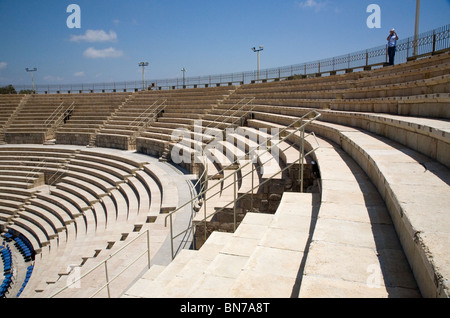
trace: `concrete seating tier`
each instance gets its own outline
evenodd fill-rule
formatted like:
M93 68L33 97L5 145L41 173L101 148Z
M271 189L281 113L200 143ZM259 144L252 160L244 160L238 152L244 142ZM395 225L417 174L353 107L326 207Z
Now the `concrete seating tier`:
M200 118L213 107L219 103L231 93L235 89L226 87L218 88L194 90L156 91L139 92L133 95L127 102L119 108L103 126L96 138L96 146L132 150L136 149L136 138L146 131L152 126L158 126L153 122L157 121L161 122L164 128L164 123L167 123L169 127L176 128L181 124L192 125L192 121ZM164 111L155 115L154 119L148 120L149 116L145 115L145 121L140 117L154 104L160 104L164 102ZM190 112L185 110L196 110Z
M447 75L446 71L449 66L450 56L449 51L438 55L427 57L406 63L400 64L387 68L380 68L368 71L351 73L324 77L316 77L312 76L305 78L293 80L277 81L266 83L262 83L242 86L240 91L246 90L251 91L263 91L273 93L292 93L304 90L314 91L318 88L328 89L332 86L336 87L346 85L357 86L357 85L369 87L374 85L369 81L376 80L380 85L389 84L393 80L394 83L414 81L418 79L426 79L434 76ZM414 74L415 78L408 78L409 74ZM433 74L429 72L438 72ZM312 86L317 84L317 87Z
M9 125L11 121L12 115L15 114L25 96L26 95L4 95L0 100L0 143L5 143L5 131Z
M79 94L75 95L69 94L62 95L58 94L50 95L25 95L11 114L4 130L5 136L5 141L9 143L32 143L41 144L47 140L55 138L55 130L63 124L67 123L69 116L65 118L64 110L74 103L75 107L71 115L75 115L73 123L77 122L80 112L86 115L80 122L84 125L90 121L93 123L99 120L99 113L111 113L111 106L124 98L124 94L119 93L115 94ZM89 118L88 112L94 116ZM62 109L59 105L63 105Z
M190 159L199 159L200 164L183 166L192 174L208 169L211 183L224 188L232 181L224 179L234 171L224 167L253 146L245 134L262 136L288 125L312 109L320 110L322 117L307 128L318 136L321 146L312 159L318 163L320 178L309 191L320 189L320 193L288 193L282 186L282 199L276 214L248 213L234 233L213 233L199 251L183 250L168 267L154 266L126 292L125 297L448 297L448 247L448 218L445 209L448 205L449 164L448 107L450 88L450 53L441 54L390 67L325 77L315 77L223 88L219 92L214 88L133 93L124 102L109 110L101 110L107 117L97 130L91 131L96 122L70 128L70 119L65 128L91 142L97 133L109 123L108 135L120 131L121 136L130 136L122 126L137 115L146 102L160 97L168 100L168 110L136 139L137 152L169 159L173 149L183 150ZM148 173L153 169L145 165L134 171L115 166L104 168L87 154L76 153L63 166L68 168L60 182L45 193L34 194L27 202L36 202L34 210L14 203L21 196L17 193L5 202L0 218L2 228L22 229L41 250L41 255L55 255L47 246L61 245L68 258L44 265L61 274L42 278L33 290L42 289L42 296L50 291L48 283L64 286L62 265L80 256L72 251L87 243L95 251L94 255L84 255L83 262L89 267L105 249L97 249L90 243L113 249L120 245L117 233L128 234L133 230L119 228L118 224L127 223L131 228L136 224L127 220L154 220L164 204L171 212L177 204L168 201L162 182ZM212 145L212 140L197 139L192 126L197 118L220 129L245 126L242 134L237 130L219 142L228 153L212 147L205 157L196 150ZM275 170L298 158L298 151L288 147L300 139L294 135L279 147L281 154ZM230 115L227 111L244 98L254 98L252 115L233 125L244 113ZM230 202L232 194L224 189L207 209L218 210ZM249 183L264 180L266 170L259 167L257 179L239 178L239 194L249 188ZM157 194L161 205L154 209L146 199L141 205L142 190ZM179 128L188 130L184 145L172 139L173 132ZM10 127L28 102L22 100L6 124ZM45 201L51 201L52 217L43 218L39 212ZM57 169L49 160L43 173ZM81 232L86 239L72 243ZM108 189L108 195L99 196L100 189ZM114 141L107 141L105 147L116 147ZM153 210L140 219L141 210ZM110 220L116 220L114 230L108 225ZM9 182L21 176L11 173ZM313 139L308 138L306 147L312 147ZM258 167L264 159L260 157L254 164ZM238 164L246 164L249 158L243 158ZM5 159L5 167L14 165ZM79 176L90 174L93 180ZM21 212L20 222L13 221ZM42 225L35 226L40 217ZM67 230L58 231L63 224Z
M387 137L426 155L449 167L450 167L450 160L447 155L450 143L450 125L449 121L445 119L413 117L373 113L342 111L322 110L320 120L321 121L331 122L364 129L377 134ZM249 120L253 126L259 119L264 121L269 119L273 116L277 117L279 122L289 123L293 122L298 114L304 115L309 109L300 108L260 106L255 108L254 116L255 120Z
M402 115L438 117L449 118L445 105L448 100L448 88L449 84L448 73L450 55L447 53L422 60L419 60L390 68L388 72L384 69L317 78L311 78L242 86L242 87L225 102L230 105L244 97L255 97L254 105L295 106L310 108L319 108L341 110L366 111L385 112ZM336 85L342 88L337 89Z
M450 101L450 93L440 93L438 94L432 94L385 98L367 99L360 99L356 100L352 99L344 99L334 100L324 104L322 108L327 109L343 111L368 112L382 113L405 116L411 116L435 118L450 119L450 112L447 106ZM319 100L315 105L321 105Z
M255 98L254 104L263 104L270 105L272 100L275 100L275 105L280 104L276 100L280 98L285 99L321 99L322 103L327 102L331 102L335 99L362 99L375 98L402 97L416 95L444 93L448 93L448 89L450 81L450 75L447 74L433 78L390 85L383 85L364 87L366 86L344 89L315 90L305 91L297 91L279 94L273 93L268 93L263 90L253 89L251 88L239 90L238 94L233 94L233 102L238 98L254 96ZM280 91L284 88L280 86ZM228 104L232 101L228 99Z
M355 214L337 216L325 215L323 219L318 218L321 208L319 195L300 193L284 193L282 201L275 215L252 213L247 214L235 233L226 233L214 232L198 251L183 250L169 266L154 266L126 291L123 298L174 298L282 298L297 297L301 291L305 297L323 297L322 288L327 288L330 280L333 285L329 287L334 293L327 296L334 297L342 296L345 291L347 297L389 297L415 297L419 295L406 261L402 256L400 245L394 241L385 246L379 241L396 239L391 232L389 236L374 234L370 226L392 228L392 223L384 224L388 214L380 209L376 220L370 220L372 206L366 207L364 201L354 208ZM312 286L307 283L303 293L303 284L298 288L305 267L317 265L315 260L309 261L316 250L312 248L325 239L317 237L317 242L314 236L318 231L321 235L332 225L328 222L341 222L368 239L363 243L359 242L360 237L354 237L352 241L339 241L336 246L356 253L372 255L356 265L358 273L351 277L341 277L342 273L355 273L356 270L348 271L345 260L336 264L331 257L326 261L330 264L326 273L330 279L320 286L318 294L308 289ZM380 271L380 285L375 289L367 284L367 267L372 265ZM302 279L322 278L323 273L320 268L312 268ZM383 263L394 253L400 253L396 258L398 267ZM349 258L346 262L354 265L354 256L343 252L341 256ZM398 281L387 280L397 276L399 268L402 273L402 279ZM356 187L351 190L362 196L362 192ZM333 195L335 188L330 188L329 195ZM333 158L340 158L339 154L335 153ZM379 260L377 253L383 254ZM323 229L318 226L323 222ZM342 160L344 167L347 162Z
M322 195L320 209L301 224L311 226L303 231L308 234L303 256L298 258L295 282L288 283L283 297L362 297L448 297L448 270L445 245L438 243L448 241L446 226L448 222L443 208L448 205L448 169L435 161L414 151L431 152L420 144L436 147L437 141L447 143L446 121L398 116L406 113L441 118L442 111L434 107L427 114L425 105L435 103L445 104L448 92L448 53L386 69L375 70L365 74L375 78L363 77L361 86L366 85L364 95L359 93L357 87L344 83L326 85L328 81L334 81L337 77L298 80L297 85L316 82L321 84L321 92L308 95L296 94L291 100L315 98L315 108L323 108L323 119L311 125L310 129L317 133L322 146L314 158L320 165ZM203 257L209 249L219 249L229 241L230 234L214 233L198 252L188 251L181 253L168 268L154 267L126 293L126 297L236 297L230 291L239 291L238 297L280 297L281 291L259 295L257 291L275 290L274 286L279 286L281 279L277 277L269 288L263 285L274 271L272 266L269 273L242 276L248 278L236 288L236 276L244 271L245 260L227 255L232 261L220 263L218 255ZM302 105L279 102L278 97L262 96L263 92L273 89L268 95L280 90L282 83L244 85L226 102L230 105L244 96L256 96L255 104L260 106L248 124L255 128L282 128L306 112L299 107L269 107L269 105L296 106ZM357 107L358 102L380 105L362 113L349 112L343 106L346 100ZM341 98L336 104L330 103L336 109L328 110L326 98L333 102L333 94ZM355 73L340 76L338 81L359 78ZM261 270L274 256L266 256L265 262L258 263ZM433 155L439 150L433 150L430 155L443 163L442 155ZM396 116L377 113L384 108ZM292 201L298 211L299 198ZM400 111L400 104L407 101L408 105ZM382 104L396 104L391 109ZM443 154L446 146L440 145ZM434 213L425 214L430 208ZM287 273L286 267L279 273ZM294 86L286 90L295 90Z
M0 169L5 172L0 201L1 230L23 235L30 241L36 255L34 272L22 294L23 297L49 296L57 285L67 273L67 266L73 264L94 266L93 262L87 262L91 257L98 261L107 254L149 226L154 223L155 228L161 227L160 214L176 209L178 202L177 187L169 183L171 178L156 165L150 166L148 162L113 150L82 148L71 146L39 146L26 145L22 146L0 146ZM8 173L12 176L24 174L24 180L31 179L35 175L39 175L42 182L31 187L17 187L15 179L6 178ZM62 174L50 184L48 175L53 173L57 164Z
M275 97L285 94L289 96L295 92L331 90L343 90L353 88L374 87L378 86L414 82L441 76L448 74L450 66L450 55L446 54L437 59L441 62L437 65L430 63L421 62L416 64L412 63L406 68L401 65L392 68L390 72L370 71L347 74L336 77L322 78L319 79L315 78L296 80L281 82L275 82L271 84L263 85L268 87L263 90L267 93L273 93ZM263 86L253 87L246 88L252 90L262 90Z
M113 112L127 101L131 94L129 93L113 93L104 95L100 93L99 94L79 94L79 99L73 99L75 102L75 108L69 120L63 125L56 130L56 144L69 144L86 146L92 141L96 134L102 126L109 118ZM78 95L72 95L72 97L77 96L78 98ZM82 98L87 95L87 98Z
M445 248L437 242L446 240L446 230L434 228L439 224L448 224L444 211L448 197L447 190L448 169L429 158L415 152L407 146L401 145L391 140L354 128L333 123L315 122L309 129L341 145L367 173L385 201L405 251L423 295L429 297L447 297L448 289L444 278L448 276L446 266ZM286 116L272 114L266 121L270 123L285 124ZM434 213L423 216L424 206L428 206ZM424 223L420 221L424 216L429 222ZM437 281L432 277L443 277ZM255 123L260 127L262 123ZM410 196L413 191L414 197Z

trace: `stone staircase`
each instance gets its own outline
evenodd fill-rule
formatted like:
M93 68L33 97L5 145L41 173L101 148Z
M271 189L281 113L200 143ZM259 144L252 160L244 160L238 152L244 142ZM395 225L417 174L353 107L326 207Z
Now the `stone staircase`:
M303 250L307 242L309 230L303 224L310 224L310 220L317 214L318 197L312 194L296 193L285 193L281 206L275 215L254 213L248 213L245 217L235 233L214 232L205 243L199 251L184 250L167 266L152 266L122 297L189 297L198 298L213 297L290 297L298 275L298 265L301 261L303 254ZM292 233L297 231L299 235L295 238L285 239L278 233ZM303 222L291 222L297 217L301 217ZM297 216L292 217L292 212Z

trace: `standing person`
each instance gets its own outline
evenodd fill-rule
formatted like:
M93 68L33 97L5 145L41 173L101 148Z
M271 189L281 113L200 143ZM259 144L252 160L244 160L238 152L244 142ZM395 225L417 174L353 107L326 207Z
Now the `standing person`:
M394 61L396 50L397 42L399 38L395 30L396 29L391 29L390 32L389 36L387 37L388 45L389 65L394 65Z

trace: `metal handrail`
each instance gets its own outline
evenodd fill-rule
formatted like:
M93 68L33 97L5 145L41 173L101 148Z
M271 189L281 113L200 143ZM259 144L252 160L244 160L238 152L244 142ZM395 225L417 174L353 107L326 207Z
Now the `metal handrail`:
M62 102L49 117L45 122L44 125L46 127L50 127L53 129L55 129L60 126L60 125L64 119L68 111L73 111L75 102L72 102L72 104L66 108L64 110L64 102Z
M248 98L245 97L235 104L230 108L229 108L217 118L215 120L205 127L206 129L210 128L214 129L219 127L218 126L223 123L225 122L217 120L223 117L224 118L235 117L234 115L238 113L238 112L242 112L244 108L245 108L255 100L255 97L252 98L244 104L237 109L235 111L234 108L240 104L245 102ZM236 121L237 121L244 117L249 113L252 112L255 107L254 104L249 111L248 109L245 114L238 119L233 122L230 123L235 125ZM212 123L213 125L214 123L218 123L213 127L211 127ZM230 111L234 111L230 114L226 114Z
M65 109L64 112L63 111L57 120L56 120L54 125L54 129L58 128L64 120L64 119L69 113L70 112L74 110L75 106L75 102L71 102L73 103Z
M198 222L203 222L210 218L211 217L227 208L229 205L234 204L239 200L251 193L256 189L260 187L266 183L272 180L278 175L289 169L296 164L302 160L304 159L302 158L298 158L300 159L297 159L292 163L286 166L280 170L276 172L270 177L263 180L263 181L246 192L241 194L239 197L230 202L220 209L215 211L215 212L207 216L203 219ZM310 151L304 154L303 157L305 157L311 154L316 151L319 147L315 147L317 148L314 148ZM241 177L242 179L252 173L254 171L251 171ZM231 186L233 184L231 184L221 190L222 191L227 188ZM313 135L315 138L315 134L312 132L308 135Z
M44 123L45 126L47 126L52 122L53 122L55 117L60 113L60 110L63 106L64 102L61 102L61 103L52 113L47 119Z
M148 258L148 269L150 269L150 263L151 259L150 254L150 233L148 229L138 235L126 244L116 251L108 256L107 258L89 270L78 278L73 281L51 295L49 298L53 298L67 289L71 286L78 282L98 268L103 265L105 266L107 283L105 284L90 297L95 296L99 292L106 287L108 287L108 295L110 297L109 284L117 278L127 269L146 253ZM145 234L147 234L147 250L140 254L139 257L112 279L110 280L107 273L107 262L113 258L114 256L133 243L142 236Z
M129 126L133 124L138 119L142 116L147 116L147 112L151 107L152 109L151 116L149 116L140 120L138 124L132 127L138 129L134 133L132 137L132 139L136 139L147 127L151 121L157 117L159 113L161 113L166 107L166 103L167 99L166 99L157 106L153 108L153 106L159 101L157 101L143 113L131 123L130 122Z
M138 126L146 120L150 114L156 115L159 108L166 103L167 99L165 99L165 100L155 107L155 105L160 101L158 100L157 100L150 106L137 117L131 122L130 122L128 126L132 126L132 128L134 128Z
M236 195L236 191L234 200L228 203L223 207L208 215L206 215L206 208L204 218L198 221L198 223L204 222L206 227L206 220L219 213L223 211L231 205L233 204L234 208L237 201L250 194L253 195L254 191L270 181L271 181L278 175L289 169L295 165L299 162L303 165L304 159L306 157L314 152L319 148L319 144L315 135L313 131L307 135L309 136L313 136L317 143L318 147L314 148L310 151L304 154L300 153L300 158L276 172L270 177L265 179L256 186L252 186L251 189L244 193L241 193L237 199ZM234 182L222 188L217 192L209 196L209 200L222 192L226 189L232 186L235 187L237 182L236 177L237 173L245 168L249 163L246 164L232 174L222 180L218 182L212 187L208 189L205 193L217 185L223 183L227 179L233 176L234 178ZM253 179L253 174L255 170L254 166L252 166L252 170L241 176L241 180L248 176L252 174L251 178ZM191 230L195 225L189 227L184 231L173 237L174 239L183 234ZM234 230L236 230L236 209L234 212ZM263 165L262 166L270 160L270 159L260 164ZM286 150L294 146L291 144ZM303 191L303 185L301 185L301 192ZM302 140L307 137L303 135ZM302 177L301 179L301 184L303 183ZM303 172L298 172L301 174ZM294 134L295 132L291 133ZM252 210L253 208L249 209ZM206 237L206 230L205 235Z
M288 134L276 143L270 146L258 156L261 156L271 151L273 148L297 133L303 131L302 138L302 142L304 139L304 130L306 126L321 116L316 110L312 110L280 131L275 137L278 137L287 132ZM173 239L191 229L191 227L176 236L173 236L173 232L172 215L176 213L188 205L200 198L205 197L206 193L221 184L230 177L234 177L235 179L234 186L236 182L236 175L250 164L254 165L251 159L247 164L242 165L231 174L225 177L219 182L216 183L173 211L166 215L164 224L167 228L167 219L170 218L170 226L172 253L172 258L174 258L173 249ZM241 161L249 157L251 150L249 152L237 159L227 167L222 169L222 171L227 170ZM300 164L303 165L303 161L306 155L310 155L311 151L307 154L302 154L303 150L303 145L301 145L300 158L294 162L294 164L301 159ZM263 184L271 180L282 171L277 171L274 175L258 185L258 189ZM271 141L276 138L272 137L267 140ZM211 177L206 180L208 181L213 178ZM217 194L217 193L209 197L211 198ZM211 216L205 217L205 220ZM205 206L205 214L206 212L206 204ZM254 190L255 188L249 191L249 192ZM292 163L289 167L293 165ZM204 203L206 203L206 199Z

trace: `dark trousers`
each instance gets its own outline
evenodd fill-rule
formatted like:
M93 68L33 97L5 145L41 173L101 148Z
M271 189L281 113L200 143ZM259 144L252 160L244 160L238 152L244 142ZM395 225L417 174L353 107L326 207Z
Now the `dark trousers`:
M394 65L394 61L396 52L396 47L388 47L389 64L390 65Z

